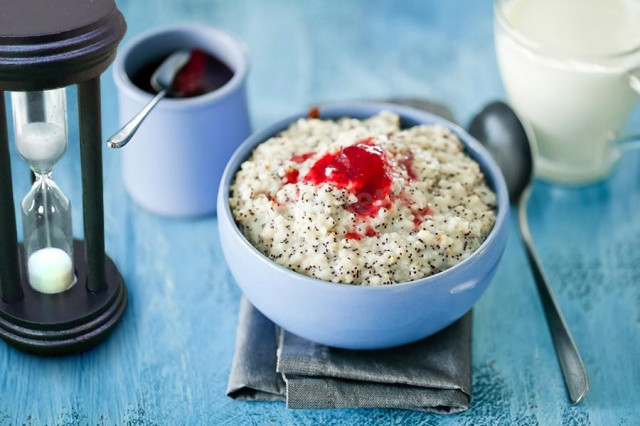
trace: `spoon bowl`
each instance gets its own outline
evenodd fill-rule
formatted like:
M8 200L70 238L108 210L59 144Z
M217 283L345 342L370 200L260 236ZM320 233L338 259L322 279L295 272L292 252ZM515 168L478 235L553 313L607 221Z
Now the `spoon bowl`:
M469 132L477 138L489 151L499 166L506 180L510 198L512 202L517 202L527 186L531 184L534 178L534 168L533 151L525 128L511 108L503 102L495 102L488 105L474 118L469 126Z
M191 55L190 51L182 50L174 53L164 60L152 75L150 82L153 89L158 93L164 91L171 92L172 90L173 82L178 72L189 62Z

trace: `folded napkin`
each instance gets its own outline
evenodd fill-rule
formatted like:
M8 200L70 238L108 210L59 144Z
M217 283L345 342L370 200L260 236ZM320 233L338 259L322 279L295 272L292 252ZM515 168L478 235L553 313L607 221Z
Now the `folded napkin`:
M361 351L338 349L313 343L277 327L244 298L241 304L235 352L226 395L234 399L252 401L286 401L287 408L339 408L374 407L407 409L440 413L453 413L467 410L471 395L471 312L444 330L426 339L412 344L385 350Z

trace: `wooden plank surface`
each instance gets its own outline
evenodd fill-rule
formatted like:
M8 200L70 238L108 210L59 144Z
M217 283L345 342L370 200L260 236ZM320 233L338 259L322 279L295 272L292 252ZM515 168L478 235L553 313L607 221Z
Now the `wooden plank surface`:
M627 154L609 180L586 188L561 188L537 182L532 199L531 226L543 260L590 374L592 391L581 406L569 406L536 291L513 222L507 250L494 281L475 309L473 351L473 402L470 410L460 415L439 416L407 411L377 410L288 411L279 403L239 403L224 396L233 349L239 292L224 263L218 238L216 219L178 220L159 218L140 209L125 194L119 176L119 152L105 151L105 217L107 250L122 271L130 292L130 304L122 323L104 344L83 355L47 360L26 355L0 344L0 425L151 424L461 424L592 425L640 424L640 153ZM223 27L243 37L250 46L252 65L249 92L253 122L256 129L316 102L357 98L424 97L448 104L463 125L487 101L504 96L492 46L492 1L434 0L389 1L199 0L118 1L129 23L128 39L146 29L163 24L188 20ZM72 200L75 235L82 236L80 171L74 88L69 89L70 150L54 172L55 179ZM117 129L115 88L109 71L103 78L104 136ZM17 202L29 189L29 171L14 151L12 157ZM640 111L636 109L629 128L640 129Z

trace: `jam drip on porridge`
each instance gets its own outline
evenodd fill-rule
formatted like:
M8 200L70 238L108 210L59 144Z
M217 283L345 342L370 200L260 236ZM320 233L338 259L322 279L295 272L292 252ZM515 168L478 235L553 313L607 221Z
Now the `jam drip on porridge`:
M345 188L356 196L358 201L348 206L347 209L362 216L375 216L381 208L390 206L389 196L391 192L392 179L389 172L389 167L383 149L373 144L371 137L336 152L327 154L316 161L304 178L304 182L312 183L316 185L324 183L330 183L340 188Z
M284 178L285 180L285 184L294 184L298 182L299 176L299 171L296 169L291 169L286 172Z
M304 177L303 182L318 185L324 183L329 183L339 188L344 188L356 195L358 201L348 206L347 209L357 214L359 223L366 222L368 218L376 215L381 208L390 208L395 198L409 207L413 215L414 232L418 231L425 217L433 215L433 211L428 208L415 208L413 200L404 194L399 197L394 197L391 193L392 178L389 172L390 168L383 149L373 144L373 138L368 138L336 152L327 154L318 159ZM405 170L409 180L415 180L417 176L413 169L413 154L409 151L406 158L398 163ZM371 237L380 235L368 224L366 230L363 234L353 231L343 235L347 239L359 240L365 237ZM284 176L284 184L294 184L300 181L300 172L296 169L289 169ZM300 164L313 157L317 152L310 152L291 156L291 162Z
M374 237L379 236L379 233L373 229L373 227L369 225L368 224L365 232L364 235L361 234L355 231L347 232L344 236L345 239L360 240L365 237Z
M311 152L307 153L298 155L293 155L295 156L291 157L291 161L295 162L296 163L302 163L310 158L316 154L315 152Z
M414 227L413 228L413 232L417 232L419 231L423 221L426 216L431 216L435 213L428 207L422 209L418 209L412 208L411 211L414 217L413 222Z
M412 181L416 180L417 176L414 170L413 169L413 155L410 150L407 153L407 158L400 162L400 163L405 169L410 180Z

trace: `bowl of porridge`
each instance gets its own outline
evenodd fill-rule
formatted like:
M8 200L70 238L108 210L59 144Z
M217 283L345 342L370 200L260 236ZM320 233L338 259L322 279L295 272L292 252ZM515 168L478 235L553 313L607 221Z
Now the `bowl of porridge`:
M246 297L267 317L288 331L323 345L352 349L377 349L409 343L436 333L465 314L482 295L494 273L506 245L509 202L504 178L486 150L461 128L437 116L412 108L383 103L354 102L331 105L293 116L251 136L238 148L225 169L218 196L218 216L220 239L227 264Z

